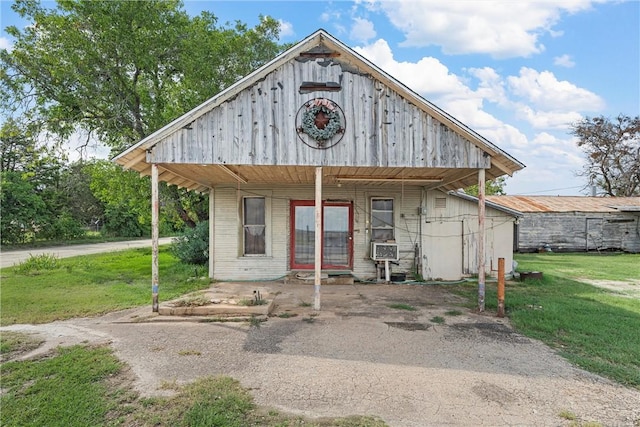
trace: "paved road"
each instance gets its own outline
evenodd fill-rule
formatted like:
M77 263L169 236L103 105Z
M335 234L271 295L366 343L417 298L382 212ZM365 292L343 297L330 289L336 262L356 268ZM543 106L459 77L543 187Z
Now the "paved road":
M47 248L36 248L27 250L9 251L0 253L0 268L9 267L28 259L31 255L52 254L60 258L64 258L83 255L111 252L135 248L150 247L152 243L150 239L141 240L114 242L51 247ZM171 242L171 237L158 239L160 244L167 244Z

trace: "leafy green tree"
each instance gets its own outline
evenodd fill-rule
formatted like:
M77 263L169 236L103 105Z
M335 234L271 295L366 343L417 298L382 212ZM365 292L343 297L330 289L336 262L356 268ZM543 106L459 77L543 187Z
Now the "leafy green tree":
M104 206L104 230L107 234L131 237L149 236L151 223L150 190L149 178L141 179L135 171L122 171L119 166L107 161L96 161L91 164L85 166L85 170L91 177L90 187L93 194Z
M588 178L590 185L595 185L600 194L611 196L631 197L640 195L640 116L633 117L620 114L617 118L612 120L603 116L591 118L587 117L572 126L572 134L578 138L578 145L586 155L587 161L580 175Z
M0 146L2 181L2 243L17 243L38 237L57 238L70 233L76 235L80 234L80 224L69 216L62 215L68 199L60 190L60 178L64 170L64 158L43 143L38 143L34 129L28 125L9 118L0 129Z
M2 209L0 217L0 229L2 244L9 244L22 243L34 238L41 225L49 218L47 206L32 183L24 178L21 172L11 171L2 171L0 175L0 205Z
M66 203L64 208L68 213L72 217L84 226L90 228L100 226L104 220L104 206L103 202L96 198L91 189L91 182L92 178L89 171L93 163L89 162L77 161L66 166L61 176L60 183L60 190L64 196Z
M489 180L485 182L485 195L506 195L504 188L506 181L506 177L500 177L494 180ZM478 184L471 186L464 189L464 193L477 197L479 193L478 190Z
M203 102L278 54L283 47L278 44L279 24L273 18L263 17L257 26L250 28L241 23L218 25L216 16L206 11L192 19L178 0L122 1L58 0L55 8L47 9L36 0L16 0L12 7L20 16L33 24L21 29L11 25L5 30L16 39L12 51L0 50L0 105L9 113L13 111L45 125L47 129L61 136L67 136L79 128L94 135L116 153L128 147L180 115ZM174 189L164 191L172 199L182 222L191 225L201 216L203 199Z

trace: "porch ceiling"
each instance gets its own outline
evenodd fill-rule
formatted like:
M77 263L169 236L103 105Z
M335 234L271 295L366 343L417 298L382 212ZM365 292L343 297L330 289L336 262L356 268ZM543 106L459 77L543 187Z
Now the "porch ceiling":
M315 181L315 166L264 166L212 164L208 165L188 164L159 164L159 180L182 188L202 192L220 185L312 185ZM365 186L379 186L394 185L417 186L447 190L454 190L476 184L478 179L477 169L431 168L374 167L325 167L323 169L323 183ZM487 169L487 180L503 174L498 168ZM142 175L150 175L150 166L145 164L144 168L134 168Z

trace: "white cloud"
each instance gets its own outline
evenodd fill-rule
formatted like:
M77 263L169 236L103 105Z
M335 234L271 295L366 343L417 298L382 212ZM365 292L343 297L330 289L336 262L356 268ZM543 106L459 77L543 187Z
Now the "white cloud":
M372 44L362 47L355 47L356 51L368 59L418 93L499 146L504 148L525 146L527 142L526 136L515 127L501 121L483 109L483 103L485 99L503 104L507 103L503 80L492 68L475 69L471 70L472 74L481 80L480 87L475 91L465 84L461 78L450 72L448 68L437 59L432 57L425 57L416 62L396 62L388 43L381 39Z
M582 115L575 111L560 111L556 110L550 111L537 111L526 105L522 104L516 104L515 108L517 117L528 122L534 129L563 130L567 130L572 124L577 122L582 119Z
M528 56L542 52L545 48L539 40L541 35L548 34L555 37L563 34L552 29L563 13L573 13L590 8L592 0L565 0L560 2L542 1L529 2L504 0L463 1L419 0L386 1L382 0L377 5L386 14L393 25L404 33L406 38L404 45L409 46L439 45L447 54L484 53L497 57L509 57Z
M554 57L554 65L555 65L567 68L571 68L575 66L575 62L572 59L570 55L566 54L556 57Z
M13 47L13 45L12 43L8 38L4 37L0 37L0 49L6 49L4 50L11 51Z
M552 72L546 71L540 72L530 68L525 67L521 68L519 77L511 76L507 79L509 86L513 93L523 98L537 106L548 110L557 109L569 109L593 111L598 110L604 107L604 101L597 95L585 89L578 87L571 82L558 80Z
M503 78L491 67L485 67L481 68L471 68L466 71L479 80L477 92L481 97L491 102L494 102L500 105L505 105L507 102L507 96L505 90L505 86Z
M293 25L289 22L281 19L277 19L280 27L280 37L286 37L295 35L295 33L293 29Z
M373 24L371 21L361 18L355 17L353 19L353 23L350 34L350 38L356 41L365 43L376 36L376 32Z
M450 73L447 67L442 64L438 59L431 57L425 57L421 59L416 63L408 62L397 62L394 58L391 49L385 40L380 39L372 44L362 47L355 47L354 49L375 64L414 90L424 95L446 94L466 92L466 88L462 83L458 77Z

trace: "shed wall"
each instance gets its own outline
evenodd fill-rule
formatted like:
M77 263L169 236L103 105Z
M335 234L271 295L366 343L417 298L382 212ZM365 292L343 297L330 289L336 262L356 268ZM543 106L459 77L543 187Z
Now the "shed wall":
M478 274L477 254L478 246L478 204L439 192L427 192L426 199L424 233L422 239L423 257L423 278L431 280L457 280L464 276ZM513 236L514 218L506 213L487 207L485 215L485 260L486 271L497 275L498 258L505 258L506 271L510 273L513 260Z
M583 212L551 213L525 213L518 227L518 252L536 252L543 243L548 243L554 251L620 250L636 253L640 251L640 215L628 213L595 213Z

